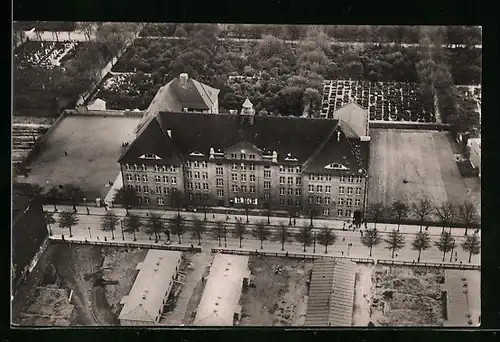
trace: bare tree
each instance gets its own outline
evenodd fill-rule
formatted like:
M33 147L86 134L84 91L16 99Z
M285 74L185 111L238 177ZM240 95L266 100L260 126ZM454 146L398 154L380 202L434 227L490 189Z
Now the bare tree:
M415 235L414 241L413 239L412 246L413 250L418 250L419 254L418 255L417 262L420 262L421 255L422 251L428 249L430 246L430 238L428 233L426 232L420 232Z
M382 202L378 202L380 203L372 203L368 209L368 213L369 217L373 220L374 224L374 229L376 229L376 225L378 221L382 218L385 212L385 208Z
M471 260L471 257L473 254L476 255L480 253L480 242L479 238L477 234L474 234L470 236L467 236L465 241L463 241L461 245L464 250L464 251L469 252L469 257L468 261L470 264Z
M236 221L234 229L232 233L233 233L233 236L239 239L239 245L241 249L242 247L242 241L244 238L244 234L245 236L247 228L246 224L240 221Z
M420 232L422 232L422 229L423 223L428 216L432 213L432 203L427 199L421 199L416 203L412 203L412 209L415 214L418 218L420 223Z
M179 245L180 243L181 245L181 236L186 232L185 218L178 214L174 216L174 217L171 221L169 227L170 225L170 230L173 234L178 236Z
M198 239L198 245L201 245L201 235L205 234L206 228L206 221L204 220L200 220L197 216L193 216L193 222L192 227L193 225L192 233L192 237Z
M128 232L132 232L134 237L134 241L137 241L136 236L136 232L139 231L142 224L140 217L132 213L125 217L124 223L125 227L124 231Z
M112 235L112 239L114 240L114 230L115 230L118 223L119 223L119 219L114 212L110 211L108 211L101 219L101 229L104 231L111 231Z
M401 221L407 218L409 209L407 204L399 200L396 201L392 203L392 213L394 217L397 220L398 224L397 229L398 233L400 231L400 227Z
M318 241L321 245L325 246L325 254L329 253L328 252L328 246L333 245L335 242L337 238L336 234L330 229L326 226L324 226L320 233L319 233L317 237Z
M403 234L402 235L399 231L393 230L388 234L388 236L385 240L386 244L387 244L386 248L390 250L391 250L392 254L391 253L391 258L394 258L394 255L396 251L402 249L405 245L405 240Z
M452 212L453 208L450 202L446 202L437 207L436 205L435 211L442 225L442 232L444 232L445 228L452 222L452 218L453 214Z
M57 222L53 216L55 214L47 211L45 211L45 222L49 229L49 234L50 236L54 235L52 233L51 225Z
M311 245L312 241L312 235L311 228L309 227L301 227L298 233L295 234L295 237L296 241L303 244L304 250L302 251L306 252L306 247Z
M470 225L476 221L476 214L475 209L473 203L469 202L470 201L466 201L458 207L458 210L460 218L466 229L465 234L466 236Z
M291 240L292 235L287 226L286 226L281 222L279 222L279 225L273 239L274 241L278 241L281 243L282 247L282 251L284 251L284 248L285 242L289 242L293 240Z
M68 228L70 233L70 237L72 237L72 227L78 224L78 217L77 217L75 212L73 211L64 211L60 213L59 222L59 227L62 228Z
M261 243L261 249L263 249L263 241L267 241L271 234L271 232L265 222L261 221L258 221L253 231L253 236L257 238L258 238Z
M443 257L442 262L443 260L444 262L446 253L450 251L454 247L455 241L454 239L449 232L443 231L438 241L435 242L435 246L442 252L443 252Z
M219 246L220 248L221 246L221 240L223 233L224 235L225 227L225 223L222 221L218 220L214 222L211 228L211 232L213 237L218 240Z
M156 214L157 213L150 212L148 216L147 225L146 223L147 232L150 234L154 234L155 236L155 242L158 242L158 235L165 230L165 226L163 221L160 215Z
M96 31L96 27L94 23L90 22L78 22L77 24L77 28L81 31L87 39L88 40L90 41L93 33Z
M371 258L372 254L372 248L377 245L381 242L381 238L378 231L374 228L375 229L369 229L365 230L365 231L361 238L361 243L369 248L369 255Z

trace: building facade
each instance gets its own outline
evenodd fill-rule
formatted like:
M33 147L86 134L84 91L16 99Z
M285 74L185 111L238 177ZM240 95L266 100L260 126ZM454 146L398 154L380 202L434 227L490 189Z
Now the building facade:
M291 211L306 214L313 210L315 216L323 216L335 218L350 218L356 209L362 211L365 201L369 143L368 132L350 126L340 118L335 120L279 117L256 117L251 104L247 99L238 115L220 114L215 116L204 114L161 113L147 123L141 134L124 150L120 159L124 186L133 187L137 193L138 202L143 205L156 206L176 206L180 201L182 206L209 206L244 207Z

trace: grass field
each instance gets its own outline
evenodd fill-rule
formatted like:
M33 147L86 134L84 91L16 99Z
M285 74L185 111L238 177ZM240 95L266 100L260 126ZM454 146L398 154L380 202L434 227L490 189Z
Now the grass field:
M62 120L46 140L39 155L31 164L32 170L27 178L21 180L33 183L38 183L48 190L51 186L67 183L76 183L81 187L87 197L93 199L98 196L104 196L107 189L105 185L110 181L114 181L119 171L119 166L117 162L122 142L126 140L139 122L140 118L132 117L68 116ZM64 156L66 150L68 155Z
M373 129L370 134L371 138L368 199L369 203L382 202L386 205L390 205L394 200L401 200L410 203L415 202L422 198L427 198L436 205L448 200L457 203L462 203L467 198L475 203L478 215L480 215L480 178L463 178L460 174L454 158L454 143L445 132L413 130L383 129Z

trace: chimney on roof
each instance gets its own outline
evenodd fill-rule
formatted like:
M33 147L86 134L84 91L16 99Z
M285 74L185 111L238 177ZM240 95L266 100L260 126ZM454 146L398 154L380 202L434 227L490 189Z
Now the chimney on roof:
M210 150L209 155L209 159L214 159L214 156L215 152L213 147L211 147Z
M276 151L273 151L272 157L272 161L273 163L277 163L277 159L278 155Z
M246 99L242 105L242 109L240 113L241 118L241 122L247 123L252 126L254 122L255 110L253 107L253 105L247 97Z
M337 131L337 141L340 141L341 132L339 131Z
M167 133L170 138L172 138L172 131L171 130L167 130Z
M185 88L187 85L188 78L188 74L186 73L181 73L179 77L179 83L181 87Z

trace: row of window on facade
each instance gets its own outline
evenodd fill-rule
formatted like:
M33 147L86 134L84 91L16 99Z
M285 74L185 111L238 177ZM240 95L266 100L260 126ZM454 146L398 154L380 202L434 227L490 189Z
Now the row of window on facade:
M160 183L163 179L163 183L168 184L169 184L170 181L172 185L177 185L177 177L175 176L166 176L162 176L156 175L155 178L155 183ZM133 174L128 174L126 175L127 181L131 181L135 180L136 182L140 182L142 179L142 182L148 182L149 180L148 175L146 174L138 175L140 174L131 175Z
M247 159L247 154L243 153L240 154L234 153L231 154L231 159L238 159L238 158L243 160ZM248 157L248 159L253 160L257 159L256 158L255 154L249 154Z
M338 194L342 195L345 194L349 195L353 195L353 191L355 188L355 194L359 196L360 194L361 196L362 192L361 187L355 187L357 188L349 187L345 188L344 186L339 186L338 189ZM316 187L313 185L309 185L308 189L310 193L314 192L315 188L317 193L322 193L323 191L323 186L321 185L316 185ZM325 193L330 193L331 191L331 186L325 186L324 189L325 189Z
M319 204L323 204L328 205L332 202L330 197L324 197L316 196L316 198L313 196L309 196L309 204L315 204L313 203ZM353 203L353 199L349 198L345 199L343 198L339 198L337 204L337 206L343 206L344 204L348 207L351 207ZM354 206L360 206L361 204L361 200L357 198L358 199L354 199Z
M178 172L178 168L176 166L170 165L154 165L154 170L158 172ZM133 171L133 170L138 171L147 171L148 169L146 165L144 164L139 165L137 164L125 164L125 169Z

